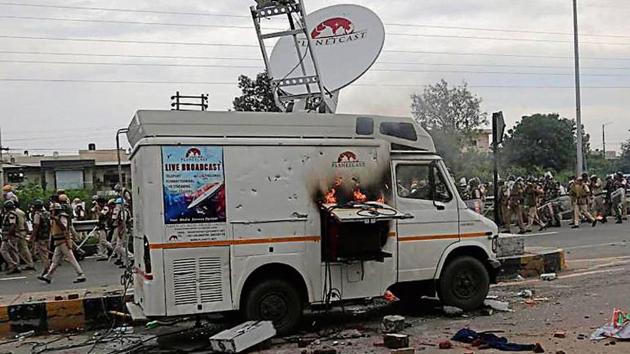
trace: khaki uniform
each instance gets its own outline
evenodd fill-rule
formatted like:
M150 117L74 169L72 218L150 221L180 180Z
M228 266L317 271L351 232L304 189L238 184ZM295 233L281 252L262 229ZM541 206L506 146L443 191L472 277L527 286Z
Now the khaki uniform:
M114 233L114 239L111 241L115 242L114 250L115 254L119 257L118 259L125 263L126 258L130 258L134 256L130 252L126 252L127 232L127 228L128 214L126 210L123 205L116 205L113 211L111 216L113 221Z
M516 215L517 224L519 228L519 233L523 233L526 231L525 226L523 219L524 188L523 183L521 182L516 182L512 188L510 194L509 203L511 214Z
M8 266L8 270L11 271L18 270L19 262L19 258L17 258L17 252L14 251L17 250L16 238L11 234L16 226L17 228L17 216L12 212L8 212L3 216L2 226L2 230L3 238L2 243L0 246L0 253L4 259Z
M0 251L7 262L12 269L17 268L17 267L22 259L28 268L33 268L34 266L32 257L27 240L26 240L28 231L26 223L26 214L18 208L8 212L6 216L10 231L6 235L7 242L3 243L4 249L0 249Z
M534 223L535 223L541 227L541 229L545 227L545 225L540 219L538 212L538 203L544 192L538 185L532 184L528 184L525 190L525 204L527 209L528 219L527 230L531 230Z
M590 190L587 184L583 183L579 183L575 182L571 187L571 195L575 198L574 209L574 225L580 225L581 217L582 216L586 217L590 222L594 222L595 220L593 216L590 213L588 209L590 193Z
M43 273L47 271L50 265L49 255L50 253L50 231L49 227L50 223L50 214L43 210L35 212L33 216L33 227L34 231L37 230L32 236L33 240L33 254L38 257L42 263L43 269ZM44 226L48 224L48 228Z
M51 264L47 272L43 277L49 280L63 259L66 259L72 266L75 270L78 276L78 279L85 279L83 271L71 250L70 246L72 241L70 235L70 231L69 227L71 226L69 215L62 213L61 215L53 217L51 221L51 237L54 244L55 248Z

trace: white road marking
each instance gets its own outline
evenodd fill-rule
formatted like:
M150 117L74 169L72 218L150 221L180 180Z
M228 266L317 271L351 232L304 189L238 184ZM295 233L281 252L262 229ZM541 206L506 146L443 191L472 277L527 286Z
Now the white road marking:
M524 236L528 237L535 236L543 236L559 234L559 232L543 232L541 233L535 233L525 234ZM522 236L521 234L520 236Z
M624 267L619 267L616 268L588 271L573 273L565 275L561 275L557 277L558 280L574 278L578 277L591 275L603 273L614 273L628 270ZM539 278L530 279L521 281L505 282L500 283L492 285L491 287L498 287L519 286L527 284L538 283L545 282Z
M20 280L28 278L24 276L19 276L21 277L14 277L0 278L0 281L5 281L16 280Z
M603 243L595 244L591 244L578 246L568 247L563 247L564 250L572 250L577 249L592 248L610 246L622 246L624 247L629 243L625 242L618 241L618 242Z

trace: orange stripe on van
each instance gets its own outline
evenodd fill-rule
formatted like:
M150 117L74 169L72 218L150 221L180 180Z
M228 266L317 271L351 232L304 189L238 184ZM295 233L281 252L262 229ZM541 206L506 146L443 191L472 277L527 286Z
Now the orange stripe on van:
M473 238L485 236L488 236L486 232L477 232L477 233L455 234L434 235L412 236L399 237L399 241L403 242L410 241L418 241L441 240L450 239L469 238Z
M210 241L185 242L171 243L151 244L149 249L169 249L192 248L215 247L235 245L271 244L276 243L307 242L319 242L321 238L318 236L297 236L293 237L280 237L262 238L242 239L232 240Z

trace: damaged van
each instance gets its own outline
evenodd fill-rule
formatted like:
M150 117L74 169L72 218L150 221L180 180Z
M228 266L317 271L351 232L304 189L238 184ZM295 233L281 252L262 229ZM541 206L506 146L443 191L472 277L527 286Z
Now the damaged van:
M132 147L131 159L134 208L134 301L128 304L131 312L149 317L182 316L238 311L247 319L272 320L279 333L287 333L297 325L305 308L381 296L389 290L402 300L436 294L444 304L470 310L482 305L499 265L494 252L498 236L495 223L469 209L459 195L428 133L410 118L335 114L238 112L137 111L126 134Z

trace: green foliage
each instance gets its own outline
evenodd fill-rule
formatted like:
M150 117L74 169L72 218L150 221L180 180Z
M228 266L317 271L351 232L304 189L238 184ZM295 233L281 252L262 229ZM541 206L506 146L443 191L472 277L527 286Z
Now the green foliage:
M623 171L625 173L629 173L626 171L630 171L630 139L628 140L622 144L621 149L621 155L617 163L616 169L619 170Z
M520 167L530 170L537 168L544 170L562 171L574 168L575 162L576 138L575 134L576 130L574 121L564 118L560 118L558 114L535 114L531 116L526 116L512 129L508 131L503 150L503 160L507 165ZM585 151L588 151L588 135L584 135Z
M271 86L271 80L265 71L258 74L255 80L252 79L245 75L240 75L238 79L238 85L242 92L242 95L234 98L233 103L234 109L237 111L280 112L275 103L273 93Z
M487 124L487 114L481 111L480 106L482 99L470 92L465 82L460 86L449 87L444 79L435 84L427 86L422 94L413 94L411 108L414 119L429 132L433 139L437 150L451 169L455 176L469 176L473 173L477 172L485 174L481 167L477 168L466 158L475 158L482 166L487 166L489 159L481 153L477 156L474 152L468 153L463 152L467 143L473 139L481 127Z
M19 186L15 192L19 200L20 208L26 209L35 199L40 199L46 203L53 194L53 192L45 191L40 184L30 183L32 184L23 185ZM87 201L89 203L93 194L91 190L85 189L81 189L77 190L65 190L71 202L75 198L79 198L83 201Z

